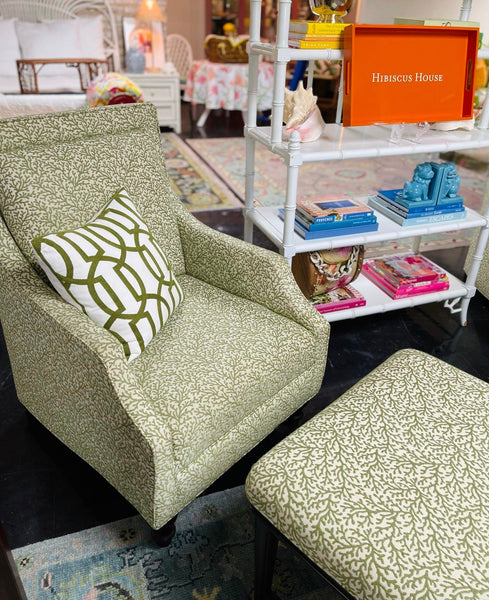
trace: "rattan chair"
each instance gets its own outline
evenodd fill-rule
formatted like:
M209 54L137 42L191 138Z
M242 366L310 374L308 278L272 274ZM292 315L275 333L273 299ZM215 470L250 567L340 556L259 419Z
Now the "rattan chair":
M193 54L191 46L187 39L183 36L179 34L170 34L167 38L167 50L168 60L172 62L179 74L180 80L180 86L183 91L185 83L193 61Z

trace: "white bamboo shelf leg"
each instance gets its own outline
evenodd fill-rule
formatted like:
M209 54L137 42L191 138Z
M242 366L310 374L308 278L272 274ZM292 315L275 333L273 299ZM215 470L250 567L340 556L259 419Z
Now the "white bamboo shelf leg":
M254 211L254 189L255 167L255 147L256 141L249 136L246 141L245 177L245 206L243 211L244 215L244 240L251 243L253 242L253 223L249 215Z
M276 144L282 142L282 130L284 102L284 94L286 79L286 74L287 60L276 60L274 70L273 97L272 104L271 127L271 143ZM279 7L277 23L277 34L276 47L278 50L288 48L288 35L290 20L290 12L292 0L279 0Z
M290 264L295 253L294 246L294 230L296 206L298 177L299 166L303 162L300 158L300 149L301 145L300 138L300 134L295 130L291 135L289 143L289 165L287 171L287 183L286 196L284 208L283 245L283 254Z

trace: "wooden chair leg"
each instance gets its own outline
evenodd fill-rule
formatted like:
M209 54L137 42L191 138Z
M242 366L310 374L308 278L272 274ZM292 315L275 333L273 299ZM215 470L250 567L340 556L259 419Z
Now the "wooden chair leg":
M175 524L177 516L176 516L169 521L161 528L157 530L153 530L153 540L161 547L167 547L171 542L175 534L176 530Z
M261 515L255 512L255 577L254 600L269 600L272 596L272 583L278 544L278 539L274 534L272 529Z

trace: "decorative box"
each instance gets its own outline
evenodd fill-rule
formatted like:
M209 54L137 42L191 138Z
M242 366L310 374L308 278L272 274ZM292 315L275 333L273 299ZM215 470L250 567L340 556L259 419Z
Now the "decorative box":
M473 117L474 73L479 37L479 29L471 27L415 26L401 25L370 25L356 24L344 30L344 73L343 122L344 126L380 124L447 121L469 119Z

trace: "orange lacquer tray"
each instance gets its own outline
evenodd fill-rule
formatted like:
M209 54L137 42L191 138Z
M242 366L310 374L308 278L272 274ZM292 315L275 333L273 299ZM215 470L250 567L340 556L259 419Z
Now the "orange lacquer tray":
M344 44L343 125L349 126L379 123L402 123L446 121L468 119L473 117L474 74L479 36L478 28L431 26L388 25L355 25L345 28Z

